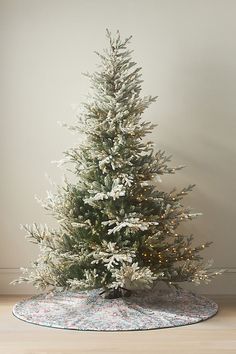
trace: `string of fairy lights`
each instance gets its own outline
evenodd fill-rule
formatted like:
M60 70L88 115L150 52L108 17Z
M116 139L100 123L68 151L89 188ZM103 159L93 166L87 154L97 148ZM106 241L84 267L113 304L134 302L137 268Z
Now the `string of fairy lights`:
M141 255L144 260L149 263L157 263L160 265L165 265L173 261L188 261L194 258L194 253L204 249L206 246L203 244L196 248L191 248L184 247L184 253L180 249L181 254L178 256L178 250L174 247L168 247L164 249L160 252L154 250L155 246L145 241L145 244L153 250L150 251L147 249L141 252ZM170 220L170 223L172 226L177 224L178 222L188 218L188 214L183 214L179 216L177 220ZM142 194L148 191L148 189L144 187L143 191L137 198L138 201L145 200L150 200L150 196L148 199ZM167 215L165 213L160 216L160 219L166 219ZM171 232L168 230L164 232L168 235L173 234L173 231ZM170 214L171 213L175 212L175 208L174 210L173 207L169 209ZM178 194L183 195L187 193L183 190ZM174 202L178 199L175 197L171 197L172 201ZM178 233L174 233L175 238L179 236ZM151 176L154 177L154 175ZM146 220L146 218L143 219Z
M162 252L158 251L154 251L150 252L147 250L141 252L141 256L150 264L153 260L156 264L157 261L159 264L163 264L168 263L173 260L176 261L181 261L185 260L190 261L188 260L194 259L194 251L198 251L205 248L205 244L203 244L197 248L188 249L186 246L184 249L185 253L178 257L176 255L178 252L176 248L175 247L169 248L165 248ZM169 257L166 257L167 253L165 252L168 252ZM173 258L173 254L175 255Z

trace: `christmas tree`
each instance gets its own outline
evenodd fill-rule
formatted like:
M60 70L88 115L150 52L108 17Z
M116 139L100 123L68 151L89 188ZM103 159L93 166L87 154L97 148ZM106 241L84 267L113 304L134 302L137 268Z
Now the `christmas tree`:
M40 256L17 282L27 281L40 288L85 289L101 288L108 296L115 297L126 295L133 291L150 288L158 281L163 281L170 285L178 286L182 282L207 282L219 272L210 271L209 261L205 265L199 251L209 246L209 242L196 247L192 245L193 237L182 233L177 229L181 223L200 215L182 205L182 198L194 188L193 184L179 191L173 189L169 192L161 191L157 182L161 175L174 173L183 166L169 167L170 158L162 151L154 152L154 145L151 141L145 142L143 138L153 130L154 125L147 121L142 120L142 114L157 97L141 97L141 68L137 67L131 56L132 51L127 48L131 37L122 40L118 31L114 37L107 29L109 46L102 54L98 53L100 64L96 73L86 75L90 79L92 86L92 95L83 106L83 111L78 115L76 124L70 128L79 133L83 132L85 137L84 142L65 152L65 162L73 163L76 182L71 184L67 179L62 186L58 186L55 194L49 193L47 198L42 203L43 207L57 219L59 228L55 229L36 224L24 226L29 240L40 245Z

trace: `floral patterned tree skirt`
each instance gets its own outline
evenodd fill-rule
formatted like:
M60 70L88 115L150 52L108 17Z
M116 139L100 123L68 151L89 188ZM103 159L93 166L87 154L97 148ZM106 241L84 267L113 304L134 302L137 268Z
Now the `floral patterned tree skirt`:
M216 303L206 297L200 296L185 290L174 290L158 289L147 292L137 293L128 298L106 299L99 295L101 288L96 290L75 292L53 292L36 296L22 301L16 304L13 309L13 314L18 318L27 322L44 326L66 329L100 331L117 331L140 330L154 329L172 327L193 324L208 319L217 313L218 307Z

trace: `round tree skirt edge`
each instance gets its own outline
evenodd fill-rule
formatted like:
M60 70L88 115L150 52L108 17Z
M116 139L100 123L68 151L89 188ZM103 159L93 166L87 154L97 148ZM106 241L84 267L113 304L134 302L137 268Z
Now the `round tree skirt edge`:
M218 310L218 305L212 300L194 293L186 290L164 289L155 289L134 294L128 298L106 299L100 295L101 289L86 291L66 291L62 292L56 291L37 295L19 302L13 308L13 314L19 319L30 323L53 328L67 329L85 331L121 331L144 330L167 328L188 325L200 322L208 319L216 314Z

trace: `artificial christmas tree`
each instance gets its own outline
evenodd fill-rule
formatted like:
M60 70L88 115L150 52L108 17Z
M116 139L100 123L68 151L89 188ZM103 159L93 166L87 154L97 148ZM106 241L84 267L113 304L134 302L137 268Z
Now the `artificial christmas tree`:
M192 236L183 235L178 228L179 224L200 215L182 205L182 198L194 188L193 184L180 191L173 189L169 192L161 191L157 182L161 175L174 173L183 166L169 167L170 158L162 151L154 152L153 142L144 142L143 138L152 131L155 125L141 119L143 112L157 97L141 97L141 70L131 58L131 51L127 48L130 38L122 40L118 31L114 38L108 30L109 48L101 54L97 53L101 61L100 69L93 74L86 74L91 81L93 93L88 102L84 104L84 111L78 115L78 122L71 129L85 134L86 138L83 143L65 152L65 162L73 163L76 180L74 184L66 180L63 186L59 187L55 194L49 194L47 200L42 202L44 208L58 220L58 230L35 224L31 226L25 226L29 240L40 245L40 257L18 282L27 281L32 282L36 287L65 290L79 290L99 288L106 298L114 298L132 294L136 290L150 289L158 280L177 287L182 282L207 282L219 272L209 271L209 264L204 265L200 251L209 246L208 242L197 247L192 246Z

